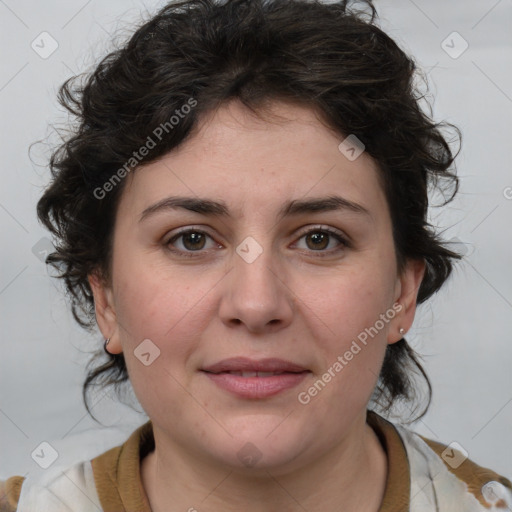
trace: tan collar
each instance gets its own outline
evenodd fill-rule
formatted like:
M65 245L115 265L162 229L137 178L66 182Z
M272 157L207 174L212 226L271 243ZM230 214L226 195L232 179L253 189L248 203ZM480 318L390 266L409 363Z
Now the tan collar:
M140 469L140 464L145 455L154 450L154 443L152 423L148 421L132 433L125 443L102 454L91 461L97 490L104 512L152 512L142 483ZM387 455L388 463L388 474L383 501L379 512L397 512L408 510L410 495L410 472L405 448L398 433L392 424L372 411L368 411L367 421L376 433Z

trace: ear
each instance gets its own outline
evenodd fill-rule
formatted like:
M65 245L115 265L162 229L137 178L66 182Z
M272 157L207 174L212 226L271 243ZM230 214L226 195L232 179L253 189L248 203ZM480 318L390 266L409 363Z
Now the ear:
M108 352L115 354L122 353L122 348L119 337L119 331L112 290L98 274L94 272L88 275L88 281L94 297L95 312L97 324L105 339L110 338L108 346Z
M424 260L411 260L407 261L406 265L399 277L398 275L395 292L395 304L398 303L401 307L394 318L392 327L388 332L388 344L395 343L403 338L404 334L399 333L401 328L407 332L412 326L416 310L418 292L425 273L426 264Z

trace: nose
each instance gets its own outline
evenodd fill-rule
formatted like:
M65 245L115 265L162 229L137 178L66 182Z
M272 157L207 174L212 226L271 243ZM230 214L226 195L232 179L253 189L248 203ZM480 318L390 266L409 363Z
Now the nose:
M233 256L233 267L224 280L219 313L222 321L231 328L243 325L250 333L268 333L275 332L286 327L291 323L294 311L294 297L293 292L286 283L285 273L273 259L269 251L263 251L255 260L245 259L236 252Z

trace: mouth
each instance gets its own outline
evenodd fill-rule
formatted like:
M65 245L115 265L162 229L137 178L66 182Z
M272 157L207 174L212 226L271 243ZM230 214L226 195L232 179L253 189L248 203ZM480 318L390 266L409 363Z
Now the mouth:
M259 399L273 396L297 386L311 371L300 365L286 360L272 358L257 361L242 357L223 360L201 370L217 387L239 397L249 399Z
M303 373L301 372L287 372L281 371L283 372L259 371L228 371L224 372L217 372L219 373L211 372L206 373L212 373L216 375L223 374L235 375L240 376L245 378L256 377L262 378L266 377L270 377L287 373Z
M307 368L293 362L276 358L268 358L259 360L255 360L245 357L235 357L222 360L212 365L202 368L203 371L216 374L223 373L235 373L239 374L248 373L258 373L262 374L269 373L273 374L288 373L298 373L308 371ZM247 375L251 377L256 375Z

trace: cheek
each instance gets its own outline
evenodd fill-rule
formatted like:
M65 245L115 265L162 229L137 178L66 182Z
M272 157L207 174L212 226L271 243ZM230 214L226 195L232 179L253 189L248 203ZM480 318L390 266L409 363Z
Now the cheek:
M320 365L318 373L322 374L330 369L330 373L326 378L329 382L330 393L325 393L321 400L330 400L359 401L371 394L381 367L387 344L387 335L396 312L393 308L393 294L396 277L392 260L381 260L351 268L347 273L341 272L324 277L320 282L316 281L315 288L303 288L301 294L304 299L304 317L308 323L308 329L313 334L315 347ZM307 289L314 291L306 294Z
M150 271L143 265L131 265L126 261L119 267L116 306L124 356L130 380L137 398L146 412L153 418L163 414L175 417L182 414L183 403L190 405L190 397L186 391L190 386L191 367L194 363L194 357L209 321L208 310L211 306L209 293L217 280L210 283L206 276L199 280L184 271L178 276L155 270ZM146 366L140 356L149 351L152 362ZM160 409L163 403L167 404L164 412ZM139 347L146 347L142 353Z
M300 296L311 311L308 316L312 319L316 318L323 321L326 334L330 334L329 338L345 342L376 323L382 314L391 309L393 304L394 276L391 270L380 267L372 268L368 265L356 269L327 276L321 281L316 280L315 287L305 286ZM380 325L380 330L386 331ZM390 323L385 323L386 328Z
M193 352L195 345L208 319L206 311L208 303L209 294L215 283L214 277L207 274L200 276L190 271L174 272L170 273L167 268L143 265L138 262L125 259L118 267L116 298L116 307L118 322L120 326L123 348L132 352L144 339L149 339L160 349L162 360L169 360L175 367L178 361L183 362L187 355Z
M327 409L335 426L341 424L346 420L345 416L351 417L351 411L358 411L367 404L374 390L382 364L387 344L387 334L394 310L388 308L388 298L377 292L378 288L359 283L360 286L332 292L330 296L325 296L322 304L310 305L316 315L309 314L309 318L314 323L314 317L322 318L325 322L317 322L317 327L312 329L318 365L315 377L307 386L300 389L301 394L297 399L313 417L321 418ZM320 324L328 324L328 328Z

